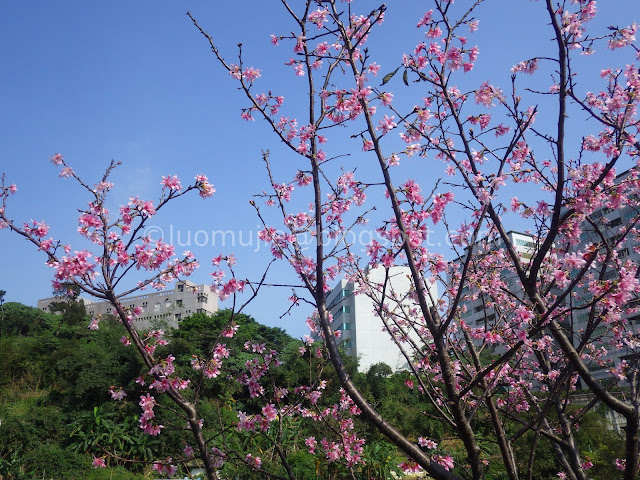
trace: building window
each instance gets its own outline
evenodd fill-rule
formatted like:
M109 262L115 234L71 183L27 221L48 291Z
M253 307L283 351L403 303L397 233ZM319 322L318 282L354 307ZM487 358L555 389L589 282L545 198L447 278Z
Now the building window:
M584 296L578 296L575 300L574 305L579 306L587 304L593 300L593 294L588 294Z
M175 316L175 320L177 321L181 320L181 315L180 313L176 313Z
M636 211L632 210L630 211L629 211L624 215L625 219L625 223L629 223L633 221L638 214Z
M176 306L178 307L182 307L183 305L183 301L182 299L178 299L177 301L176 299Z
M344 331L351 330L351 323L343 323L341 327L341 330L346 330Z
M640 298L635 298L627 303L626 307L629 308L636 308L640 306Z
M535 243L533 241L520 239L516 239L516 245L521 246L530 247L528 248L533 248L535 247Z
M342 306L341 309L342 312L345 313L350 313L350 306Z
M636 325L640 324L640 315L635 315L637 316L631 317L628 320L628 321L630 325Z
M495 312L487 317L482 317L476 320L475 323L478 327L490 322L494 321L496 316L495 317Z
M198 294L197 301L199 303L207 303L208 301L208 297L206 294L202 293L200 294Z
M184 291L184 284L178 284L177 286L177 290L180 294L181 293Z
M343 289L341 293L342 297L346 297L350 296L352 292L351 291L350 289Z
M610 227L616 227L620 225L621 223L621 218L619 217L616 218L611 220L609 224Z

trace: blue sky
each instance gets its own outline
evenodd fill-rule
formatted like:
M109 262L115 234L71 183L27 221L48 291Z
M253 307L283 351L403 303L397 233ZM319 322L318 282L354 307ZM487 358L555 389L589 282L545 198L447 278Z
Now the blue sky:
M2 33L0 95L3 114L0 119L0 169L20 190L7 206L10 216L20 222L43 219L52 226L52 236L77 246L76 209L86 205L87 198L72 181L57 178L58 170L47 161L49 156L59 151L87 181L93 184L111 159L124 162L114 176L113 206L126 202L129 194L152 200L158 197L161 175L176 174L187 179L200 172L208 175L218 192L207 202L195 196L178 201L156 224L165 234L196 252L203 266L192 280L208 283L209 259L219 253L236 252L239 276L256 277L271 259L263 246L255 242L259 223L248 200L266 187L266 178L260 162L260 151L270 148L283 182L292 179L298 160L285 150L260 122L248 123L238 117L244 101L227 74L218 66L205 41L185 14L189 9L231 60L241 41L247 64L262 68L264 90L284 91L288 100L299 81L283 63L291 56L290 45L270 46L269 35L291 32L279 1L271 0L236 2L186 1L33 2L3 2L0 8L0 28ZM480 45L480 59L468 80L508 82L511 65L544 51L551 34L544 19L543 2L503 0L485 2L479 11L480 31L469 40ZM0 230L0 288L8 292L5 300L34 305L37 299L51 295L51 270L44 265L45 257L15 235ZM390 3L386 21L378 35L372 36L370 47L384 74L398 66L403 51L411 49L422 36L415 28L426 2L403 0ZM281 320L291 290L273 288L247 310L261 322L282 327L297 336L304 334L305 309ZM640 21L640 6L634 0L608 0L604 23ZM271 279L275 282L294 282L286 266L277 266ZM353 152L352 162L361 154L359 146L346 138L344 148ZM367 12L375 5L372 1L354 0L354 8ZM389 87L400 99L402 86L399 81ZM425 167L412 164L411 172Z

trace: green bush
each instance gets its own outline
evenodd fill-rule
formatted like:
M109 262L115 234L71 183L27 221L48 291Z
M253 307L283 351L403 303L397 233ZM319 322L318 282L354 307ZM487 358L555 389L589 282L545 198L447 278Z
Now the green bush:
M97 468L99 469L92 468L87 471L82 479L91 480L143 480L147 477L141 474L135 474L122 467L118 466L113 468Z
M86 473L90 466L90 459L88 456L79 454L61 447L60 445L52 443L45 443L39 445L34 449L25 454L22 459L22 468L24 475L20 480L34 479L58 480L62 479L69 480L80 480L86 478Z

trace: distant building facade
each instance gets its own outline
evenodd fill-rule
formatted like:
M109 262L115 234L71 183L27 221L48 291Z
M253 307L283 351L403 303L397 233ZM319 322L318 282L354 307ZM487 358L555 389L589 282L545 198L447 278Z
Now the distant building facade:
M138 330L146 330L154 328L178 328L180 320L196 313L213 314L218 310L218 297L208 284L197 285L189 281L183 281L176 284L172 290L157 291L120 299L121 304L127 308L141 307L142 312L139 318L135 320L134 325ZM80 296L80 299L84 302L87 313L93 317L108 315L114 315L115 311L110 303L106 301L93 301ZM49 313L51 303L65 301L65 297L50 297L38 300L36 308Z
M624 229L637 220L640 212L637 206L625 204L616 209L605 206L595 209L589 217L592 223L584 222L581 226L580 242L570 250L575 252L583 251L589 243L598 244L604 239L612 245L616 244L615 250L617 258L623 261L632 260L636 265L640 263L640 241L632 235L628 235L624 240L618 242ZM594 297L587 286L575 287L566 298L564 306L572 311L561 323L574 345L578 346L590 322L599 322L597 318L592 318L591 309ZM630 348L614 348L608 343L611 339L610 327L601 322L592 330L588 344L592 344L597 339L597 344L604 346L608 352L597 361L591 361L589 367L594 377L605 384L612 382L611 369L617 367L622 360L637 360L638 355ZM459 318L472 328L484 327L488 330L492 328L496 321L496 312L494 308L485 306L485 299L480 295L474 295L477 286L465 285L463 289L464 299L460 304L463 308ZM622 318L633 333L634 338L640 339L640 292L635 292L635 297L628 301L623 309ZM536 238L532 235L516 232L508 232L510 241L522 259L526 261L536 251ZM520 283L513 272L505 270L502 278L516 296L523 297ZM601 281L614 281L618 279L618 271L614 268L606 268ZM617 176L615 183L619 184L627 179L632 171L627 171ZM498 353L504 351L504 345L497 344L492 347ZM599 274L604 265L595 263L592 268ZM503 242L496 240L496 248L504 248ZM464 257L460 257L455 263L462 264Z
M327 305L333 318L331 326L334 331L340 331L339 341L347 354L359 359L359 371L366 372L373 365L377 363L384 363L390 366L393 371L400 371L408 369L408 362L388 332L384 330L384 324L375 312L376 308L375 301L363 293L356 294L360 285L342 279L327 296ZM413 287L408 267L394 266L389 269L389 287L394 291L395 297L402 297L407 295ZM368 281L383 284L385 277L385 268L379 267L368 271ZM436 295L436 285L429 285L432 295ZM409 334L417 341L415 335ZM393 303L392 299L385 303Z
M588 243L596 244L602 241L601 233L610 245L618 244L614 249L617 257L622 263L630 259L635 265L640 264L640 241L633 235L627 235L625 239L618 242L624 229L636 222L640 214L637 205L623 204L618 208L614 209L604 206L597 209L589 216L592 221L601 230L599 234L591 223L583 222L579 244L573 249L581 252ZM607 354L601 358L602 362L591 362L589 367L595 379L608 383L612 381L610 369L617 366L620 362L637 356L631 348L613 348L609 343L611 336L608 326L602 323L590 334L591 338L599 338L601 344L607 348ZM578 343L590 321L590 311L594 296L586 286L573 289L567 302L572 311L570 322L565 322L565 328L573 334L574 343ZM640 337L640 292L635 292L635 297L627 302L622 314L622 319L626 322L628 330L632 330L635 338ZM604 272L602 281L617 281L619 277L617 269L608 267ZM618 175L614 183L618 185L629 180L632 170L628 170ZM602 264L596 264L595 268L598 273L602 270Z
M49 297L37 300L36 308L44 312L52 313L51 304L55 303L59 303L68 301L68 298L64 296L56 296L52 297ZM83 302L88 312L90 305L94 304L95 302L85 297L80 296L76 299Z
M480 288L465 283L462 292L464 296L460 304L461 310L460 317L469 327L478 328L484 327L486 332L491 330L496 322L496 315L498 314L498 321L504 321L493 306L487 306L488 300L480 294L474 295ZM531 259L536 246L536 238L532 235L520 232L510 231L507 235L516 252L525 264ZM519 281L514 272L506 270L501 274L501 280L505 282L516 296L523 297L523 293ZM495 249L504 249L504 243L501 239L491 240L495 245ZM465 260L466 256L461 256L453 262L461 267ZM493 347L497 352L501 351L504 347L500 344ZM475 343L482 344L482 340L476 340Z

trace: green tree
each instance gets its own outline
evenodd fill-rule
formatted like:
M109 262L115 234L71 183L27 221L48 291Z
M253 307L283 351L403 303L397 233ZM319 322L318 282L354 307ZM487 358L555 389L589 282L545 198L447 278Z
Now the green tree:
M17 335L22 336L36 335L44 331L49 329L53 321L55 321L55 316L32 307L26 306L16 302L7 302L2 307L2 314L0 317L0 336L4 337Z
M49 310L53 313L60 314L60 320L56 329L56 335L58 335L63 325L70 327L77 327L83 325L87 320L87 315L84 301L79 297L80 293L80 288L76 285L64 284L59 290L54 290L54 295L61 300L49 303Z

